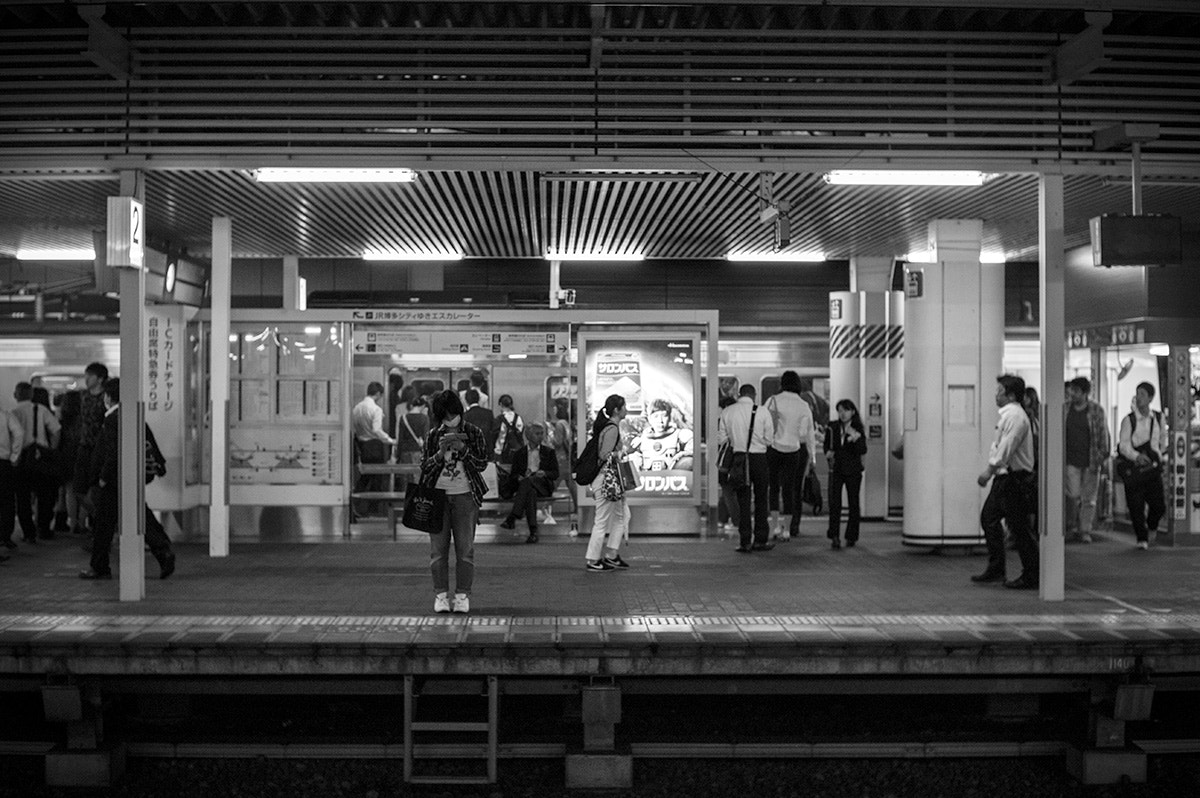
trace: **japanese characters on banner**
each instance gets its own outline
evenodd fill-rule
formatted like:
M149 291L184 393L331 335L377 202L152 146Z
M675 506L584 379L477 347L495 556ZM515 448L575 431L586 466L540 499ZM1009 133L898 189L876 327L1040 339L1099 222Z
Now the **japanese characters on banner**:
M639 466L642 476L641 487L627 494L630 498L647 500L691 498L699 501L696 478L696 414L699 378L697 351L699 344L699 335L628 334L596 333L594 337L581 331L579 341L584 372L586 417L584 421L583 440L589 439L596 416L610 394L620 394L625 398L627 415L620 426L631 460Z
M179 399L180 385L180 336L182 328L182 319L175 319L170 315L148 312L147 393L146 404L147 412L171 413Z
M183 409L186 380L184 370L186 339L185 309L181 306L146 306L147 342L145 385L145 418L166 460L167 474L147 486L148 501L153 509L171 509L176 507L184 481L184 450Z

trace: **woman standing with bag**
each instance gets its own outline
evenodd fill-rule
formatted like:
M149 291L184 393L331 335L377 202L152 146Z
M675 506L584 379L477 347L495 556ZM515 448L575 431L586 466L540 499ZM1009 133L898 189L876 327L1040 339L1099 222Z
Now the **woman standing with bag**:
M433 396L430 410L434 427L427 436L421 466L421 486L443 490L446 498L441 531L431 535L431 570L435 593L434 612L469 613L474 573L474 540L479 508L486 488L482 475L489 454L483 433L478 427L463 420L464 409L456 392L445 390ZM449 597L449 551L452 538L456 556L455 576L456 586L453 601Z
M598 444L599 473L589 485L596 503L594 523L586 554L586 567L588 571L600 572L630 567L618 554L623 539L627 536L630 516L618 468L618 459L625 449L619 426L627 412L625 400L621 395L614 394L607 397L604 406L597 414L592 433Z
M848 505L848 520L846 530L846 547L853 547L858 540L860 523L860 492L864 467L862 458L868 452L864 427L855 404L850 399L843 399L836 404L838 419L830 424L826 432L824 446L829 463L829 525L827 535L830 539L832 550L841 549L840 530L841 500L843 485L846 489Z

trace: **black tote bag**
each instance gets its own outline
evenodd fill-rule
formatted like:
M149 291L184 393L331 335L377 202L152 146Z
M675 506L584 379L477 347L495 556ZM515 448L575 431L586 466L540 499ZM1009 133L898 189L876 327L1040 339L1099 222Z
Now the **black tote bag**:
M407 488L402 523L405 527L430 534L439 534L443 528L446 500L445 490L431 488L415 483L410 483Z

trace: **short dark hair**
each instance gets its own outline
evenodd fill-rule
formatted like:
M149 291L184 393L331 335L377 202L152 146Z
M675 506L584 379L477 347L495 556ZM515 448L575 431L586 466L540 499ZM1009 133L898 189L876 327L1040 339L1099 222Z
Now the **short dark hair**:
M1135 390L1144 390L1151 399L1155 398L1156 392L1154 385L1149 382L1142 382L1137 385Z
M739 397L745 397L756 398L757 392L755 386L749 383L745 383L740 386L739 393Z
M476 404L480 401L480 396L478 391L471 387L470 389L466 390L463 398L465 399L467 405Z
M29 401L32 397L33 389L31 383L26 381L22 381L15 384L14 396L17 401Z
M431 403L430 412L434 421L440 424L448 418L462 415L464 410L461 400L457 393L452 390L444 390L433 395Z
M366 393L369 396L381 395L385 392L382 383L375 381L373 381L368 384Z
M511 408L513 407L513 398L509 394L505 394L500 396L498 400L498 404L502 407Z
M103 386L104 394L115 404L120 402L120 385L119 378L110 378L105 381Z
M792 392L797 394L801 392L801 382L798 373L789 369L781 374L780 385L780 390L785 391Z
M97 377L102 383L108 379L109 373L107 368L103 363L97 362L92 362L85 367L85 374L91 374Z
M1026 386L1023 378L1010 374L1003 374L996 378L997 382L1003 387L1005 394L1009 396L1012 401L1021 402L1025 395Z
M31 393L32 401L36 404L40 404L45 407L50 408L50 398L48 390L42 387L33 388Z
M1068 383L1068 385L1081 391L1085 396L1091 393L1091 382L1087 377L1081 376L1077 376Z

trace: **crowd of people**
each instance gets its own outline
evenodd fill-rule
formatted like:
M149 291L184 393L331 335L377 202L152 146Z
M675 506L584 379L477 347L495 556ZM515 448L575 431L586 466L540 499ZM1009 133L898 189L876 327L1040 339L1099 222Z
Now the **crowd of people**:
M37 377L16 384L13 409L0 411L0 546L8 553L18 548L14 535L19 527L24 545L33 546L62 534L80 535L91 555L89 566L78 574L84 580L111 580L110 548L117 529L119 510L119 379L109 377L106 365L96 362L85 367L83 388L59 393L52 404L50 394ZM160 578L165 579L175 572L176 560L170 540L155 514L145 507L145 540L160 567ZM144 469L147 482L165 474L165 460L147 424ZM10 554L0 552L0 564L10 559Z

